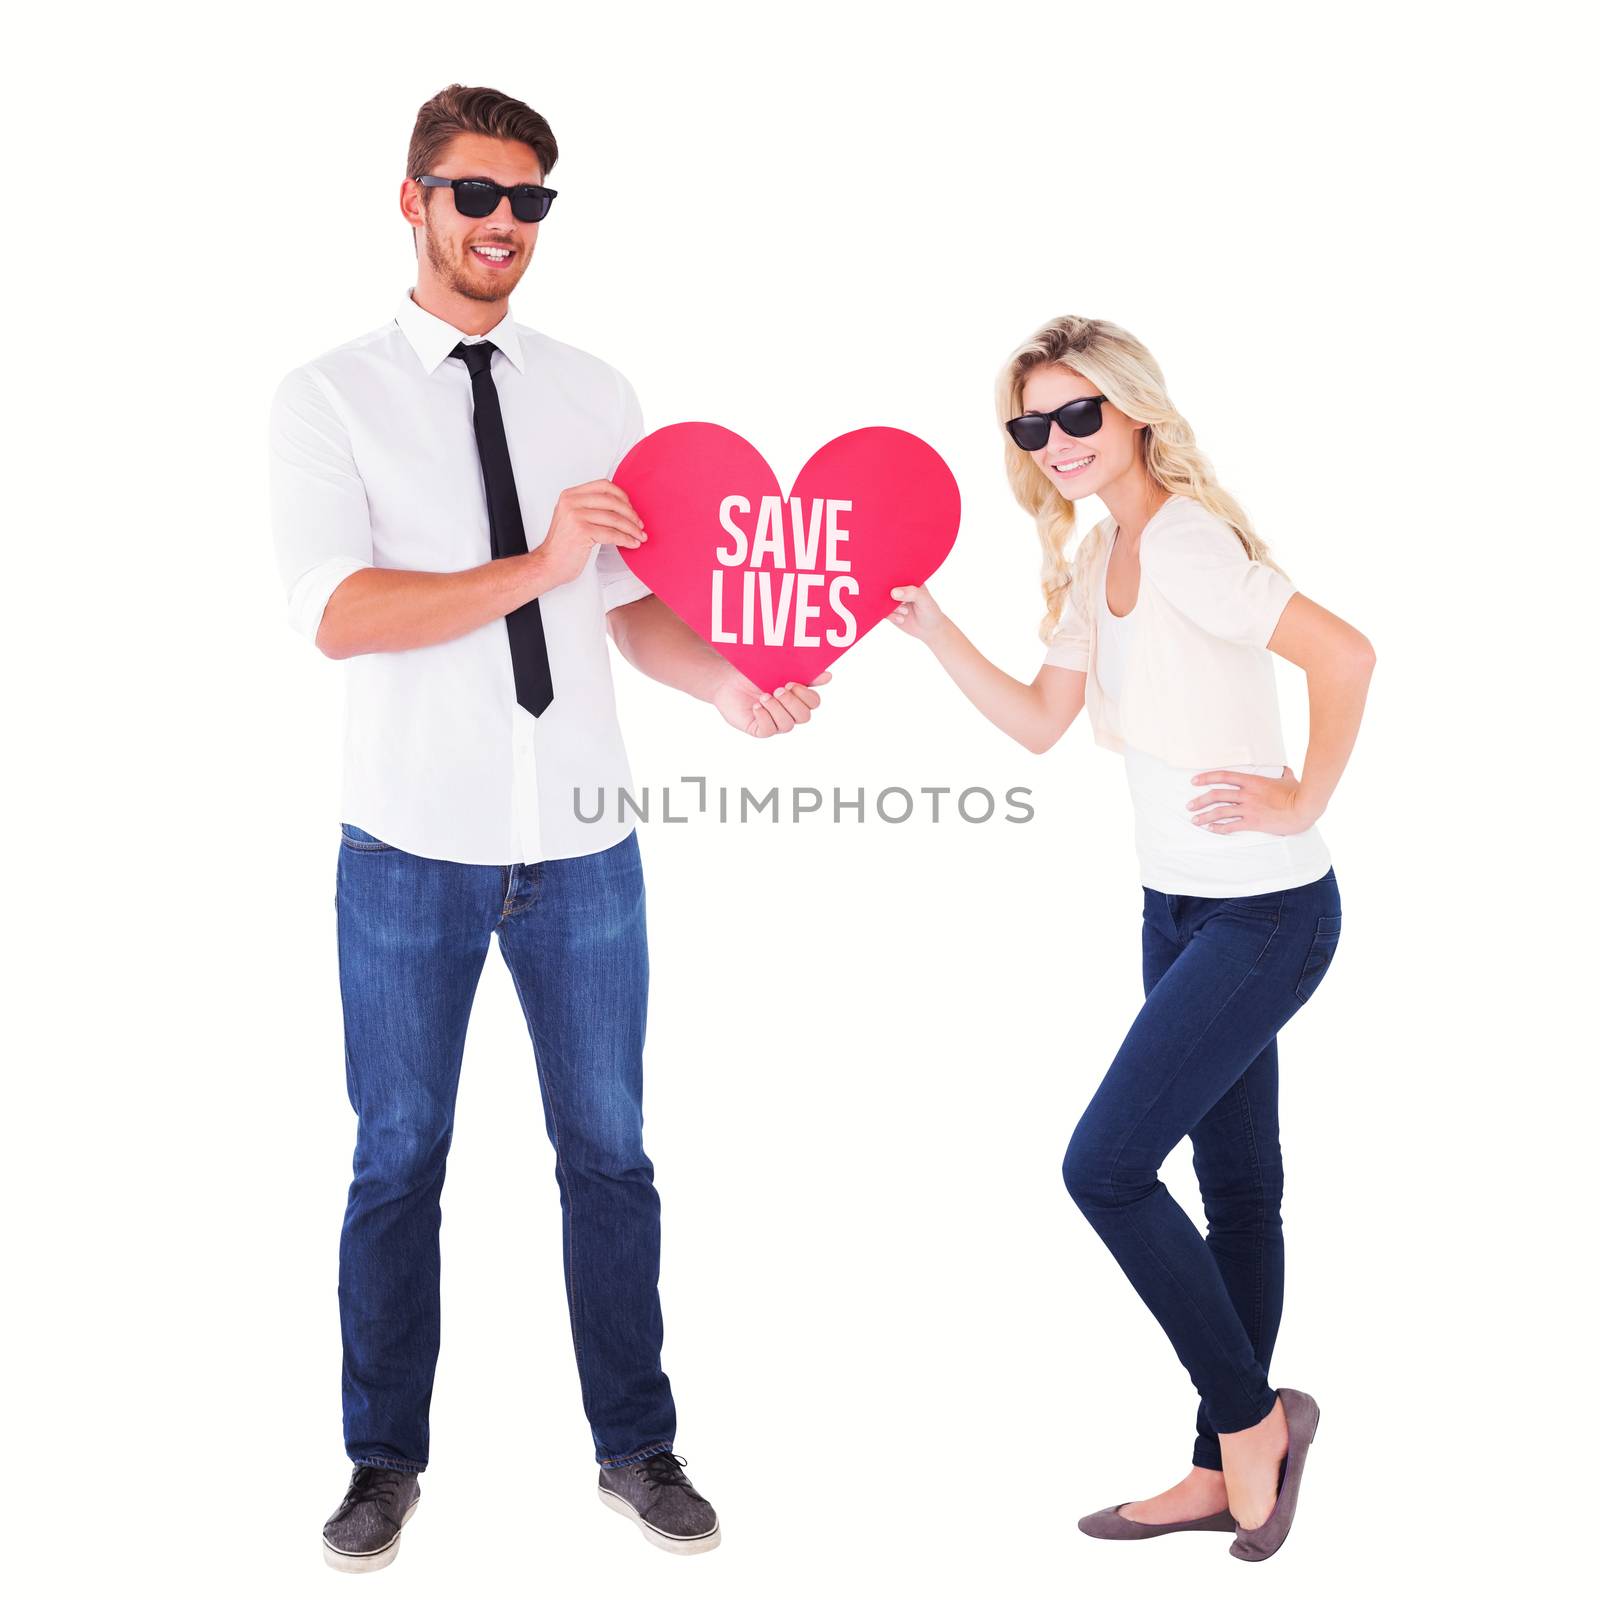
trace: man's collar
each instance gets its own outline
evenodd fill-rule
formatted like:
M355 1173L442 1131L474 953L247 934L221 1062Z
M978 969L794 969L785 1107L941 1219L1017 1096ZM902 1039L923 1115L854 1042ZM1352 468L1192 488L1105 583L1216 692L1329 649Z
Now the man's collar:
M472 337L419 306L407 290L395 318L427 373L431 374L447 359L457 343ZM525 370L524 356L519 335L508 310L500 321L483 336L501 350L520 373Z

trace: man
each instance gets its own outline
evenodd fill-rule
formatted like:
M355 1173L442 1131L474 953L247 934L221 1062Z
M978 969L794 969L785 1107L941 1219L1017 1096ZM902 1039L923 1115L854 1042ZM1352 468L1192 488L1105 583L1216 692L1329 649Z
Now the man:
M602 1499L664 1548L699 1552L719 1542L718 1519L673 1455L676 1411L660 1358L658 1199L640 1128L647 972L643 887L637 841L614 798L630 777L615 714L606 632L638 670L712 704L731 725L760 738L807 722L820 696L797 683L766 695L716 655L631 574L618 553L649 538L627 497L608 477L643 429L633 388L609 365L511 319L506 301L526 270L553 193L544 185L558 153L547 121L522 103L492 90L451 85L419 110L399 202L417 248L417 282L389 323L290 372L273 399L271 490L276 551L293 625L346 667L347 709L336 908L348 1089L359 1127L339 1260L344 1435L352 1482L322 1534L327 1562L351 1572L387 1566L418 1500L439 1336L439 1206L469 1007L495 933L530 1028L561 1198L567 1293L583 1399L595 1445ZM574 792L611 796L599 823L579 821Z

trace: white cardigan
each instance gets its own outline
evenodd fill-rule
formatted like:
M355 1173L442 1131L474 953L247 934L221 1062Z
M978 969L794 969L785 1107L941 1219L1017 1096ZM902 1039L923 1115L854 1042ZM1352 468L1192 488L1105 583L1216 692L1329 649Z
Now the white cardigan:
M1096 742L1112 750L1140 749L1175 767L1269 766L1286 764L1272 658L1265 647L1295 587L1281 572L1249 558L1232 528L1193 499L1174 494L1145 526L1140 545L1140 583L1121 696L1116 703L1106 700L1090 667L1098 635L1093 599L1110 549L1113 519L1108 516L1091 529L1074 561L1074 576L1059 623L1047 643L1046 664L1087 673L1085 703Z

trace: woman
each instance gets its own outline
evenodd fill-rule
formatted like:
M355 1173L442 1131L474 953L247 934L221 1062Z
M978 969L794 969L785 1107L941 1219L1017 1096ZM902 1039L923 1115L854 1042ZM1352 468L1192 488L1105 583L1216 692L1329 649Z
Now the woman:
M1087 1516L1078 1525L1094 1537L1131 1539L1188 1529L1236 1531L1231 1553L1255 1561L1271 1555L1286 1537L1318 1411L1309 1394L1269 1386L1267 1373L1282 1306L1281 1164L1277 1133L1277 1033L1320 983L1340 936L1341 903L1327 848L1315 827L1352 752L1375 656L1363 634L1294 590L1199 451L1147 348L1111 322L1065 316L1050 322L1011 356L996 390L1011 489L1036 521L1043 547L1046 660L1031 684L1014 679L985 658L920 586L894 588L896 624L924 642L977 709L1031 751L1047 751L1086 705L1096 741L1125 757L1144 892L1143 972L1146 1001L1075 1131L1063 1165L1067 1188L1166 1332L1201 1395L1192 1470L1172 1489ZM1301 778L1286 767L1270 651L1305 669L1311 733ZM1156 1176L1163 1158L1188 1135L1209 1227L1204 1239ZM1110 510L1068 558L1076 501L1094 495Z

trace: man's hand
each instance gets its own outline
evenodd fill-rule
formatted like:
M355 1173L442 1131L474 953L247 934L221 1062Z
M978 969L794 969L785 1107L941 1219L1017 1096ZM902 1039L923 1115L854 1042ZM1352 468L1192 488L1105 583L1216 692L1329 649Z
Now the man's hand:
M626 549L638 548L648 537L625 492L610 480L600 479L564 489L559 495L545 540L529 554L537 562L544 590L570 582L583 571L595 546L612 543Z
M751 680L731 670L713 695L713 702L729 725L758 738L789 731L797 724L809 721L811 713L821 704L815 689L831 680L831 673L824 671L808 687L792 682L773 694L763 694Z

